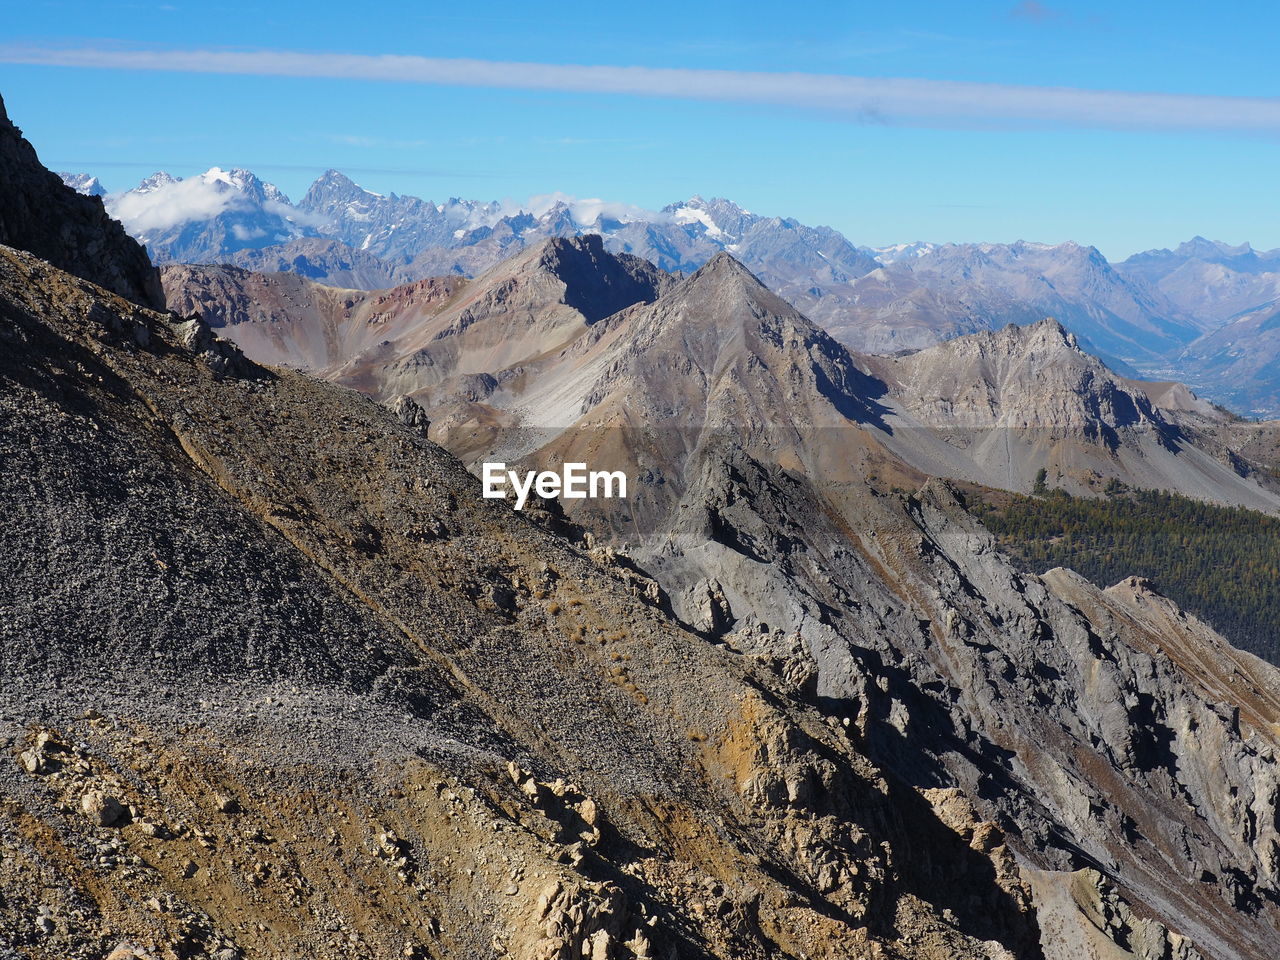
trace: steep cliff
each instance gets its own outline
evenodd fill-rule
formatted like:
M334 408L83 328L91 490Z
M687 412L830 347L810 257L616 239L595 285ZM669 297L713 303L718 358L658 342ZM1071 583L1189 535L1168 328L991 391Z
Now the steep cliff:
M62 179L42 166L34 149L10 120L0 98L0 180L5 186L0 192L0 243L26 251L137 303L162 310L165 300L158 275L142 247L127 235L120 224L106 215L101 197L82 195L63 183Z

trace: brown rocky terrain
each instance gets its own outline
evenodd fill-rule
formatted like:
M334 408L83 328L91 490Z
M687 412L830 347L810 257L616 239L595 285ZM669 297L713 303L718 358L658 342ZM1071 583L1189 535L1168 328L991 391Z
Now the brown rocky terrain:
M491 280L423 294L438 304L399 329L412 351L357 356L349 374L396 407L292 370L256 363L199 319L149 310L20 250L0 247L0 495L7 507L1 528L0 686L0 950L23 958L238 957L801 958L1271 958L1280 946L1279 671L1237 650L1138 580L1104 590L1060 569L1040 577L1017 574L948 481L923 479L890 448L886 385L726 255L678 281L576 242L543 247ZM424 435L429 431L473 456L489 441L529 459L599 453L636 471L635 523L584 509L576 531L551 504L521 514L485 498L461 461ZM333 325L308 342L326 359L351 318L308 299Z
M1019 879L1001 844L976 850L921 803L904 817L892 800L896 788L857 749L848 732L762 664L688 633L663 613L652 582L558 539L499 503L482 501L462 466L378 406L342 389L251 365L196 323L143 311L20 253L3 251L6 490L27 492L23 521L6 523L3 661L24 684L4 691L7 743L3 938L28 957L103 956L124 941L158 955L347 956L353 947L380 956L582 956L696 956L991 955L998 942L1015 955L1037 940ZM908 851L923 833L955 853L926 871ZM955 903L955 889L988 888L984 907ZM903 842L901 892L887 841Z
M550 241L471 281L439 279L367 294L337 290L284 275L254 275L216 267L170 266L163 269L171 308L199 312L257 359L300 367L388 400L405 393L421 399L437 428L433 436L469 462L498 453L512 460L550 442L571 424L591 423L594 459L622 440L613 434L632 393L687 416L663 419L663 431L718 429L728 422L747 430L777 421L795 398L777 395L764 402L797 359L789 347L737 375L760 410L707 410L703 403L717 392L703 382L692 396L654 396L692 381L667 382L669 371L696 363L705 379L722 375L710 358L689 357L690 331L783 316L812 343L826 336L742 268L742 282L729 290L712 289L725 254L683 283L650 268L643 287L612 283L609 278L643 262L605 254L598 237ZM1177 384L1134 381L1111 372L1055 320L969 335L914 353L890 357L850 354L827 337L820 352L851 367L860 383L845 392L873 401L850 431L843 413L825 425L834 431L817 441L823 420L800 416L807 443L820 450L848 443L882 450L885 476L947 476L1000 489L1029 492L1039 469L1047 470L1050 485L1085 495L1100 493L1112 479L1136 488L1167 489L1206 500L1276 512L1280 505L1267 459L1250 459L1258 444L1235 438L1234 418ZM683 296L693 289L694 303L654 303L653 312L684 317L666 337L637 305ZM637 384L617 375L641 362L653 367ZM611 410L599 403L608 390L617 398ZM564 267L569 258L581 263L576 273ZM583 303L597 304L590 318L582 312ZM675 445L689 447L697 438L684 436ZM464 284L464 295L442 296Z
M889 396L885 401L911 418L905 422L890 417L890 426L903 426L889 444L928 472L962 478L988 486L1028 492L1039 469L1046 469L1048 484L1076 494L1098 494L1112 478L1132 487L1170 490L1201 499L1271 512L1280 511L1280 501L1264 460L1250 460L1243 444L1223 440L1238 418L1201 399L1181 384L1133 380L1113 374L1100 360L1082 351L1075 337L1050 318L1034 325L973 334L904 356L866 358L867 367L887 384ZM933 466L912 452L903 439L918 436L920 426L945 441L949 450L935 446L923 455L939 457Z
M433 278L384 291L371 292L318 285L292 273L256 273L232 266L200 267L168 264L161 272L171 294L170 309L187 316L196 312L219 333L234 329L236 342L262 362L318 371L341 366L348 358L376 348L385 341L417 325L450 302L468 283L462 278Z
M1215 892L1239 856L1253 859L1250 877L1266 876L1269 853L1242 854L1259 839L1207 785L1220 775L1221 751L1201 751L1196 730L1231 739L1236 720L1218 714L1217 686L1160 652L1171 640L1136 614L1119 621L1107 596L1068 574L1040 581L1015 575L946 485L930 484L917 499L886 495L890 479L905 484L913 472L884 445L885 384L863 373L841 349L726 257L646 303L593 323L569 348L540 351L516 364L523 380L500 376L484 397L485 419L509 428L487 437L462 431L446 412L432 432L475 456L493 436L534 460L609 453L647 480L628 509L639 520L631 532L606 515L578 514L597 533L640 532L627 546L667 591L677 616L742 653L776 662L787 680L829 705L849 704L869 756L915 785L932 807L962 795L978 816L1003 825L1031 873L1035 895L1067 945L1117 941L1190 954L1195 942L1211 955L1251 956L1256 933L1238 940L1252 908L1265 912L1266 893L1250 907ZM1270 808L1269 775L1253 766L1249 747L1232 756L1232 789L1260 811ZM1269 668L1247 657L1256 695L1268 699L1276 681ZM1210 634L1187 620L1182 629L1212 662ZM1200 877L1189 889L1168 886L1173 874ZM465 326L476 339L501 313ZM1216 845L1234 835L1230 854ZM426 389L429 407L442 397ZM1139 591L1133 605L1152 602Z

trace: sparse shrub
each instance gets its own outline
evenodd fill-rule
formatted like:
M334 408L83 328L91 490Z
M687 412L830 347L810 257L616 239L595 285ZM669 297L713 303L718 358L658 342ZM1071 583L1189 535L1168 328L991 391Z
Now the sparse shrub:
M1037 472L1034 480L1032 492L1034 496L1044 496L1048 493L1047 484L1047 468L1041 467Z

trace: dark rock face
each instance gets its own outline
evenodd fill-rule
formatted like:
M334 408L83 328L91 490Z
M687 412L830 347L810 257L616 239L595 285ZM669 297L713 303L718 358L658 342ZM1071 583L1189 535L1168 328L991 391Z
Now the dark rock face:
M150 262L144 249L128 236L120 224L106 215L101 198L79 194L42 166L33 147L10 120L0 98L0 243L27 251L63 269L140 304L162 310L165 303L158 273Z
M606 254L603 240L597 234L568 239L556 239L547 244L537 267L549 271L566 283L564 302L578 310L590 324L633 304L653 302L666 279L661 272L643 259L627 255L617 257Z

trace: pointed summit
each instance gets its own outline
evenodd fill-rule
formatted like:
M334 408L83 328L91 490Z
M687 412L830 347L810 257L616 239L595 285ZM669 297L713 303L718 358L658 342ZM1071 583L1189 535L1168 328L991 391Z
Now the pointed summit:
M670 282L667 275L642 259L625 254L615 255L605 249L602 236L594 234L551 238L533 247L477 279L475 290L501 290L503 300L526 297L531 305L559 302L573 308L590 324L635 304L652 302Z
M78 193L88 196L104 197L107 192L97 177L84 173L59 172L58 175L66 185L70 187Z
M1050 315L1037 322L1022 326L1011 324L1006 328L1017 335L1036 338L1045 343L1064 346L1074 352L1084 354L1076 335L1065 327L1055 318Z
M143 179L135 189L131 192L139 194L148 193L172 184L180 182L180 178L175 177L165 171L159 171Z
M344 174L334 169L329 169L313 182L302 199L299 205L303 210L319 210L331 205L372 199L376 196L366 191Z
M680 302L690 309L719 323L771 316L797 320L808 326L809 322L790 304L774 293L749 269L729 253L721 251L715 255L693 274L675 286L664 298L663 303Z
M744 275L759 284L759 281L751 271L731 254L722 250L714 255L696 274L714 275L727 273Z

